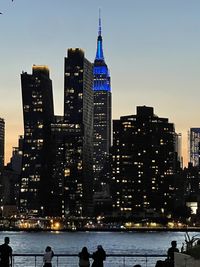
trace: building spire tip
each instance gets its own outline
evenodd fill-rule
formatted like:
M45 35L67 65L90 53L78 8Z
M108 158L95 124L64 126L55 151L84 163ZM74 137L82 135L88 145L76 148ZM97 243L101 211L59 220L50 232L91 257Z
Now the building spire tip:
M98 35L101 36L101 9L99 7L99 28Z
M101 10L99 7L99 25L98 32L97 45L97 49L96 58L94 59L99 60L104 60L103 51L102 42L101 29L102 31L101 24Z

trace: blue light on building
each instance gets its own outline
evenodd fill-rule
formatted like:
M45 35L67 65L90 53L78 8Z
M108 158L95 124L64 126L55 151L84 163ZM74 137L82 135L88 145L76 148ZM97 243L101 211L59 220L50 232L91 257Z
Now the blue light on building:
M110 74L107 66L104 60L103 49L103 40L101 34L101 17L99 17L99 28L97 42L97 48L96 57L94 63L93 71L94 77L94 82L93 87L94 91L98 91L100 90L107 91L111 91L110 80Z
M101 186L103 187L105 184L105 178L108 177L107 164L109 156L109 151L111 144L111 138L112 104L112 100L110 79L110 75L109 70L105 62L104 58L101 31L101 17L99 13L99 26L97 42L97 48L96 55L93 66L93 77L94 107L94 140L93 138L94 148L93 159L94 183L95 187L94 190L101 191Z
M103 52L102 39L101 35L98 36L97 44L97 48L96 59L99 60L104 60Z

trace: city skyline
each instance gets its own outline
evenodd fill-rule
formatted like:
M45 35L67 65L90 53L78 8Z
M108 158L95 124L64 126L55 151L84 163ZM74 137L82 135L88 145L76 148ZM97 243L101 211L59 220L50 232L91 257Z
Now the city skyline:
M1 61L0 98L1 108L0 117L5 119L6 133L6 162L8 162L11 155L12 147L17 145L19 135L23 134L22 105L21 99L20 74L24 71L29 72L33 64L46 65L50 68L50 77L53 83L53 90L55 114L63 114L63 104L64 87L63 74L64 64L63 59L67 49L71 47L79 47L84 49L87 58L93 62L96 54L96 39L98 28L98 12L100 7L102 11L102 29L104 40L104 50L106 61L109 66L112 78L113 106L113 119L119 119L120 116L134 114L136 113L136 106L153 106L159 116L169 118L170 122L174 123L176 132L183 135L185 161L186 163L187 133L190 127L199 127L198 104L200 80L198 73L200 66L199 56L200 34L200 20L198 12L200 3L195 0L190 3L178 0L161 3L157 0L147 1L138 1L126 0L126 5L120 1L95 1L89 0L84 3L80 0L75 2L61 0L59 5L54 1L43 0L42 4L39 0L29 3L24 0L12 2L7 0L2 0L0 10L3 14L0 19L1 43Z

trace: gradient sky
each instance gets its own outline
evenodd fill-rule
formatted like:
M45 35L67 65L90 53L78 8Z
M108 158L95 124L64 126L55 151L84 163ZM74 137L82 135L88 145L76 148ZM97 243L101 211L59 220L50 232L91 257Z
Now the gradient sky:
M185 155L187 148L187 132L190 127L200 127L200 74L200 0L194 0L66 0L10 0L0 0L0 9L0 32L0 117L4 118L6 123L6 162L10 158L12 147L17 145L18 136L23 133L23 125L20 75L22 71L32 72L32 64L44 64L49 66L51 78L53 82L54 105L56 114L63 114L63 86L64 58L69 47L79 47L84 49L87 58L93 62L96 52L96 42L98 27L98 8L102 9L102 29L104 52L105 58L111 72L113 100L113 118L136 113L136 106L145 105L154 107L154 112L160 117L168 117L169 121L175 123L176 132L183 134L183 146Z

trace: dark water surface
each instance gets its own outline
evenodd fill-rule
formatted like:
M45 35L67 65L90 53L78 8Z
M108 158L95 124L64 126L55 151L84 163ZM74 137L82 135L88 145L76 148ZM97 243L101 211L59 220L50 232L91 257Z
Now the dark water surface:
M13 249L13 253L43 253L46 246L50 245L53 249L55 253L69 253L75 254L79 252L83 246L86 246L91 254L100 243L105 249L108 254L166 254L166 252L169 247L172 240L177 240L178 248L180 249L185 238L185 232L165 232L0 232L0 242L3 242L5 236L10 236L10 244ZM115 263L107 258L105 265L106 267L115 266L132 266L135 264L135 260L131 259L121 260L123 259L115 259ZM58 266L78 266L78 259L74 259L72 263L67 263L65 258L64 262L60 263ZM18 259L16 257L14 267L23 266L28 266L24 259L20 259L19 263L17 263ZM146 263L143 258L140 263L144 267L156 266L151 262ZM35 266L42 266L42 259L38 259L38 263L29 263L28 267ZM191 231L190 237L198 233L192 232ZM57 262L53 262L53 266L57 266ZM138 258L136 261L140 261Z

